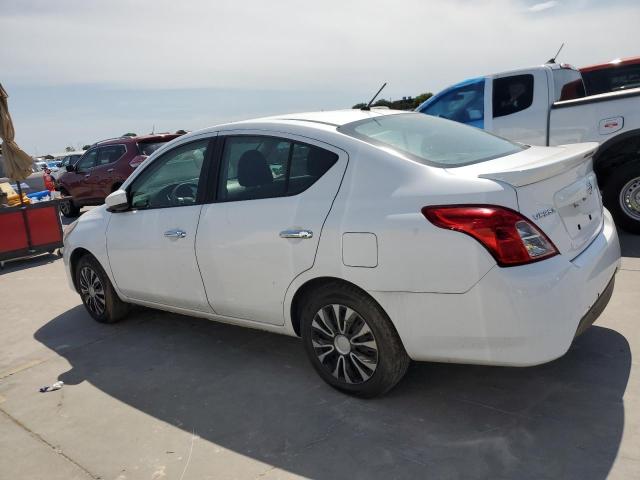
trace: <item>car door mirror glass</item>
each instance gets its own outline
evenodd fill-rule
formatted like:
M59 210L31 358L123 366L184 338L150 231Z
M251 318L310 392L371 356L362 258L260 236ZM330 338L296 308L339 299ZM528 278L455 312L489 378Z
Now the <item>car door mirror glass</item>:
M65 167L67 172L74 172L75 170L75 166L73 165L66 165L66 167Z
M129 206L128 196L126 191L122 189L118 189L106 197L105 202L107 206L107 210L111 212L117 212L127 210Z

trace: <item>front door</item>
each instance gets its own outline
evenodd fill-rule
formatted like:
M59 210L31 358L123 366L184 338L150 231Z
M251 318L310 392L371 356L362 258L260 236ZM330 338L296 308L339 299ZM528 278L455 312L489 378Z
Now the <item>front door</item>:
M111 269L118 288L131 299L204 312L210 311L194 252L197 226L204 196L202 173L211 138L207 138L180 145L165 153L150 164L137 176L128 188L131 207L129 211L112 213L107 232L107 247Z
M196 253L209 301L216 314L277 325L283 324L283 302L287 288L296 276L313 266L322 228L339 188L347 163L347 154L332 146L293 136L270 136L256 132L255 135L229 135L224 137L223 147L218 159L219 170L215 202L203 206L196 242Z
M92 192L91 196L97 200L101 201L112 192L112 188L114 181L114 170L116 162L126 153L126 146L118 143L113 145L106 145L99 148L96 164L91 173Z
M94 149L87 151L76 165L74 171L65 176L64 180L71 196L76 200L83 201L90 197L91 187L91 174L97 160L98 148L94 148Z

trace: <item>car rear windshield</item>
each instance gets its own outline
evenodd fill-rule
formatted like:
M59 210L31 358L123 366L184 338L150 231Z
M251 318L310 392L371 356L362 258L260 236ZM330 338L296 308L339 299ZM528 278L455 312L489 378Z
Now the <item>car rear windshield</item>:
M141 142L137 143L140 154L143 155L149 156L158 149L166 143L166 141L162 141L160 142Z
M489 160L519 152L526 147L488 133L482 130L455 122L419 113L408 113L373 117L338 127L338 131L377 146L393 149L399 153L423 164L447 168L462 166Z

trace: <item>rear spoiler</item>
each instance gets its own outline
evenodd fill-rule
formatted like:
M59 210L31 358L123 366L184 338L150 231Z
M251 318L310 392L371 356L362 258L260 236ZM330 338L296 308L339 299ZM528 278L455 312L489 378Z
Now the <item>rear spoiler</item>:
M518 170L508 170L484 173L477 177L505 182L515 187L519 187L531 184L553 177L573 168L591 159L596 151L598 144L594 142L586 143L566 145L561 145L562 151L556 153L542 160L536 159L530 166L524 165L520 165Z

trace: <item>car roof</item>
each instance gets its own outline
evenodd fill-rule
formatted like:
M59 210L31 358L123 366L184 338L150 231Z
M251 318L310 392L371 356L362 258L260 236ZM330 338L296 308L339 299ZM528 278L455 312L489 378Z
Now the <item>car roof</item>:
M184 137L188 138L202 134L215 132L222 130L233 130L234 128L245 129L255 126L257 128L269 125L273 126L294 125L326 130L332 130L343 125L361 120L383 116L405 113L412 113L412 111L393 110L385 108L379 108L373 107L369 110L353 109L285 114L246 120L217 125L203 129L191 132Z
M606 69L618 67L628 65L640 64L640 56L636 57L631 57L623 59L618 58L606 63L596 64L580 68L580 72L588 72Z
M114 138L103 140L97 142L91 146L118 144L124 143L139 142L167 142L181 136L181 134L161 133L163 134L153 134L133 136L126 136Z

